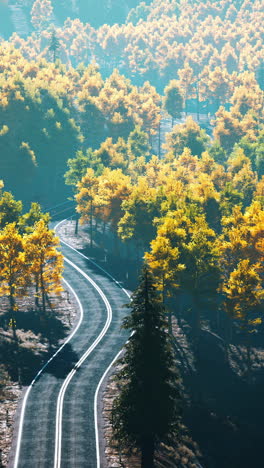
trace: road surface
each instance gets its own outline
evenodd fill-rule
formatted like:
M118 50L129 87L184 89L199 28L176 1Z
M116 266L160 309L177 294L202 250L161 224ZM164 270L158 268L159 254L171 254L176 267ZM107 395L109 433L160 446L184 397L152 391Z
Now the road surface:
M62 253L66 257L64 277L71 285L78 297L83 309L83 319L78 329L72 338L41 374L30 390L25 408L21 437L18 441L17 448L9 464L13 468L98 468L98 459L96 451L96 446L94 418L94 405L95 393L102 376L126 341L128 337L127 331L121 331L120 326L127 311L121 306L128 301L128 297L115 281L85 258L64 244L61 245ZM57 407L59 402L62 408L61 425L59 411ZM88 275L91 280L95 282L97 289L87 279L84 275ZM96 340L103 330L105 332L98 344ZM66 380L67 386L62 400L61 396ZM61 432L61 441L58 433L58 427Z

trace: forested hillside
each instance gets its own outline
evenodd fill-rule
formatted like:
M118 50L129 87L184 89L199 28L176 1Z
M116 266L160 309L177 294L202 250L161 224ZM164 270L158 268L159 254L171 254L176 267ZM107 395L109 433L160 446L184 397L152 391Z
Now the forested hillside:
M169 329L176 331L176 353L189 394L191 410L187 418L195 440L199 442L206 465L211 468L257 466L262 456L262 441L259 436L264 415L262 400L264 358L263 341L264 163L264 13L262 0L217 0L213 1L175 0L134 1L130 0L48 0L2 1L0 7L0 233L2 243L13 236L20 244L16 256L27 273L30 288L34 287L34 273L25 262L32 238L38 231L45 232L48 217L40 210L68 202L70 196L80 219L86 226L89 243L89 254L118 259L118 274L129 265L126 280L134 279L143 261L149 265L161 302L171 308ZM27 289L19 275L21 296ZM121 249L126 252L125 266L121 265ZM200 431L203 420L205 431Z
M263 103L263 12L260 2L233 2L223 0L212 3L163 1L156 0L149 4L131 5L126 21L119 25L104 24L96 29L89 23L85 23L85 15L80 13L84 5L80 2L60 3L61 10L68 5L71 14L75 8L78 18L66 20L64 24L56 19L63 15L50 0L39 0L16 5L17 11L29 18L27 33L21 37L15 32L7 42L2 41L0 52L1 86L1 119L0 123L1 175L9 189L25 201L38 201L48 206L51 200L60 201L67 195L62 176L66 169L66 162L77 150L98 149L107 137L115 143L120 136L126 140L137 125L148 134L149 144L155 147L149 151L160 155L160 145L157 141L163 119L162 103L164 92L168 97L169 89L167 85L175 87L181 98L181 103L163 102L166 111L173 117L170 109L178 105L176 115L181 116L183 112L195 112L197 116L217 113L214 123L214 137L229 154L235 143L245 136L254 144L260 122L258 117ZM247 156L253 158L253 169L263 170L262 156L248 151ZM3 18L15 18L12 12L13 5L2 2ZM114 8L114 2L108 2L100 11ZM96 8L87 8L87 12L99 12L99 2ZM29 193L24 190L26 183ZM43 195L43 186L47 195Z

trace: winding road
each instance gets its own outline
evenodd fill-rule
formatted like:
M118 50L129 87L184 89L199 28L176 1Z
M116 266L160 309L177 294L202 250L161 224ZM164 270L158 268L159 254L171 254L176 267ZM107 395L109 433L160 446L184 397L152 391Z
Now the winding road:
M9 464L9 468L99 468L104 466L102 453L103 449L98 433L97 396L104 376L128 338L128 332L120 329L123 318L127 312L122 306L127 302L129 294L107 273L100 267L66 243L62 242L61 249L65 259L64 277L70 286L80 309L80 317L76 328L57 353L46 363L25 394L17 430L16 444Z

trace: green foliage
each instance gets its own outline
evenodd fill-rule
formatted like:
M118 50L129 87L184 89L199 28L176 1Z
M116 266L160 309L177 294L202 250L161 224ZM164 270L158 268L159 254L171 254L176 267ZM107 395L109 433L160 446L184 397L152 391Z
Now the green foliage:
M137 126L129 135L128 140L128 148L129 156L133 158L138 158L142 156L146 158L147 159L150 155L151 148L147 134L140 129L141 128Z
M212 145L209 147L208 151L211 157L213 157L214 161L220 164L224 164L226 162L227 158L227 154L223 147L222 148L220 144L218 141L214 141Z
M136 448L140 450L142 455L142 467L149 468L153 467L154 452L159 446L161 442L165 442L169 435L176 436L179 428L181 409L181 393L179 387L179 380L174 367L174 358L168 335L166 331L167 325L164 309L160 303L153 283L153 279L148 269L144 267L137 290L133 294L129 307L131 311L124 322L124 328L130 330L132 333L125 347L125 354L121 361L122 368L115 377L119 383L120 391L119 396L114 400L112 414L114 436L118 441L121 447L125 447L130 449Z
M183 108L183 97L181 93L180 88L176 80L172 80L169 84L165 89L164 92L165 96L164 101L164 107L167 112L172 118L172 120L176 118L180 118Z
M0 151L2 155L2 171L1 176L7 181L15 196L23 200L27 206L32 200L47 204L52 204L63 199L63 191L66 195L62 176L66 169L66 162L68 153L74 153L80 142L80 132L74 121L69 118L69 110L63 106L63 102L56 93L54 89L32 89L26 80L15 83L15 88L10 87L6 94L7 103L0 105L1 110L0 127L7 126L10 131L0 133ZM65 104L70 105L68 98L64 94Z
M21 215L23 206L21 201L16 201L13 196L10 192L5 192L1 195L0 202L0 228L2 229L9 223L18 223Z
M233 207L236 206L242 206L243 200L244 198L243 193L238 192L237 190L232 187L232 183L228 183L220 194L220 209L223 216L229 216L232 212Z
M53 59L54 64L56 60L56 55L58 50L60 47L60 43L56 35L55 29L53 29L50 40L49 49L49 51L52 53Z
M38 203L32 201L30 211L21 216L19 220L19 226L20 230L24 233L30 233L35 230L34 229L36 224L37 223L41 220L43 220L45 225L48 226L48 224L51 218L50 217L49 213L46 213L42 212L41 207Z
M209 138L206 134L204 130L200 128L198 124L190 117L188 117L185 123L181 124L175 126L171 132L166 137L166 148L168 151L172 151L175 156L180 155L184 150L184 148L189 148L193 155L201 156L202 152L205 151L209 142Z
M91 149L88 149L85 155L82 151L77 151L75 158L69 159L67 162L69 169L64 175L66 184L73 186L74 193L76 191L78 182L80 182L82 178L86 173L88 167L92 167L92 160L93 154Z

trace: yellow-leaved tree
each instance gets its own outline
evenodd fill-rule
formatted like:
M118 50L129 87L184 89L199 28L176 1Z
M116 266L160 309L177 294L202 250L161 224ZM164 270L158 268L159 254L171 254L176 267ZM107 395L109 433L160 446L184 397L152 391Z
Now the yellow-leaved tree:
M162 294L163 302L165 301L165 297L169 292L169 288L177 288L178 285L176 277L178 272L184 269L184 265L178 263L180 254L177 247L172 248L170 241L164 237L158 235L151 243L151 252L145 254L145 257L148 262L156 280L156 285L158 290L161 290Z
M239 306L232 303L235 294L231 291L230 280L232 283L234 276L236 279L241 272L246 264L250 275L248 279L244 274L244 280L240 283L241 295L247 286L243 281L252 281L253 273L263 277L264 267L263 269L264 251L264 212L259 201L254 201L250 207L243 213L240 206L234 206L231 215L222 219L223 229L223 233L219 239L219 261L222 279L220 287L224 295L224 308L229 319L227 322L227 346L232 337L233 321L239 318L237 312ZM240 263L244 261L248 263Z
M17 307L16 302L16 297L22 296L27 283L27 272L25 266L24 244L22 236L19 233L15 223L11 223L6 225L2 231L0 231L0 296L7 296L9 300L9 305L10 323L12 327L14 340L17 340L16 332L15 319Z
M98 180L95 175L94 170L88 167L86 174L82 179L77 185L79 191L75 197L77 202L77 212L80 213L82 222L88 221L90 226L90 247L93 248L93 220L96 208L101 204L98 197Z
M239 262L236 269L233 271L224 283L222 289L226 297L225 300L225 305L227 313L231 316L231 318L239 321L242 329L246 334L247 368L248 374L250 374L251 366L251 346L249 337L255 326L261 323L260 306L264 298L263 280L261 277L260 273L262 269L260 263L251 264L249 259L244 259Z
M63 267L63 256L57 249L60 240L55 236L54 231L50 230L43 219L42 219L36 223L34 231L25 237L25 257L30 273L34 277L36 305L39 306L39 300L40 296L42 300L42 309L45 315L46 309L46 304L49 294L59 294L63 290L61 282Z

